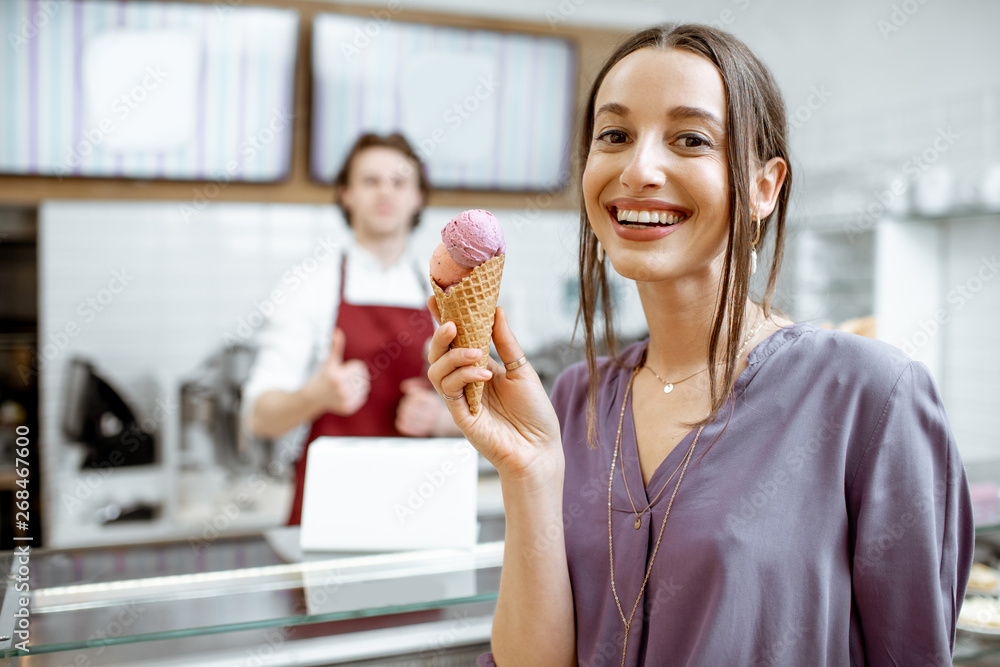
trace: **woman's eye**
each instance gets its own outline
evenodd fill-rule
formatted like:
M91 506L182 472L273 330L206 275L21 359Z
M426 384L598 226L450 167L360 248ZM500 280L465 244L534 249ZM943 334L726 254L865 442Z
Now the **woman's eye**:
M697 135L685 135L680 138L681 145L685 148L693 148L710 147L711 145L706 138Z
M625 133L620 130L606 130L598 135L597 139L612 144L619 144L624 143L627 139Z

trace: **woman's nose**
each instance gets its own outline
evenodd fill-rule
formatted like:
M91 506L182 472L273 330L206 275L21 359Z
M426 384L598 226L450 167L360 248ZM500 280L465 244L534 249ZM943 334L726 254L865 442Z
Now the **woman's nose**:
M651 142L636 142L620 177L620 183L630 190L635 191L661 187L665 182L666 159L662 147Z

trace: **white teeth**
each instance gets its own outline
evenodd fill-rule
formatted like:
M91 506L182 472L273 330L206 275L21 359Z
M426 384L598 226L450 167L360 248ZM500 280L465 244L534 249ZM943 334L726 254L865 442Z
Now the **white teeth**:
M647 223L671 225L676 224L682 220L684 216L679 214L671 214L666 211L617 209L616 215L619 222Z

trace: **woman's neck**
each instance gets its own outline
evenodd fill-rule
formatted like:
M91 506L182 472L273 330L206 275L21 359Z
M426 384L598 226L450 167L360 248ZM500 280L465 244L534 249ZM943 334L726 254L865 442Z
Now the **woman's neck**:
M645 361L660 375L668 380L696 372L706 367L707 363L711 332L717 306L718 287L711 282L692 279L667 281L655 283L638 283L640 297L650 332L650 341Z

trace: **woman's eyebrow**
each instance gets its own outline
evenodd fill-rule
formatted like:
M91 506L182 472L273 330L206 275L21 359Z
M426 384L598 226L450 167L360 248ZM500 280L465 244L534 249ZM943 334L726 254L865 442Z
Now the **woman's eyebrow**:
M596 111L595 118L596 118L605 113L621 116L626 116L629 112L628 108L621 104L616 102L611 102L603 105Z
M709 111L699 107L683 106L676 106L669 111L668 116L671 120L700 119L713 126L717 130L721 132L723 129L722 121L714 114Z

